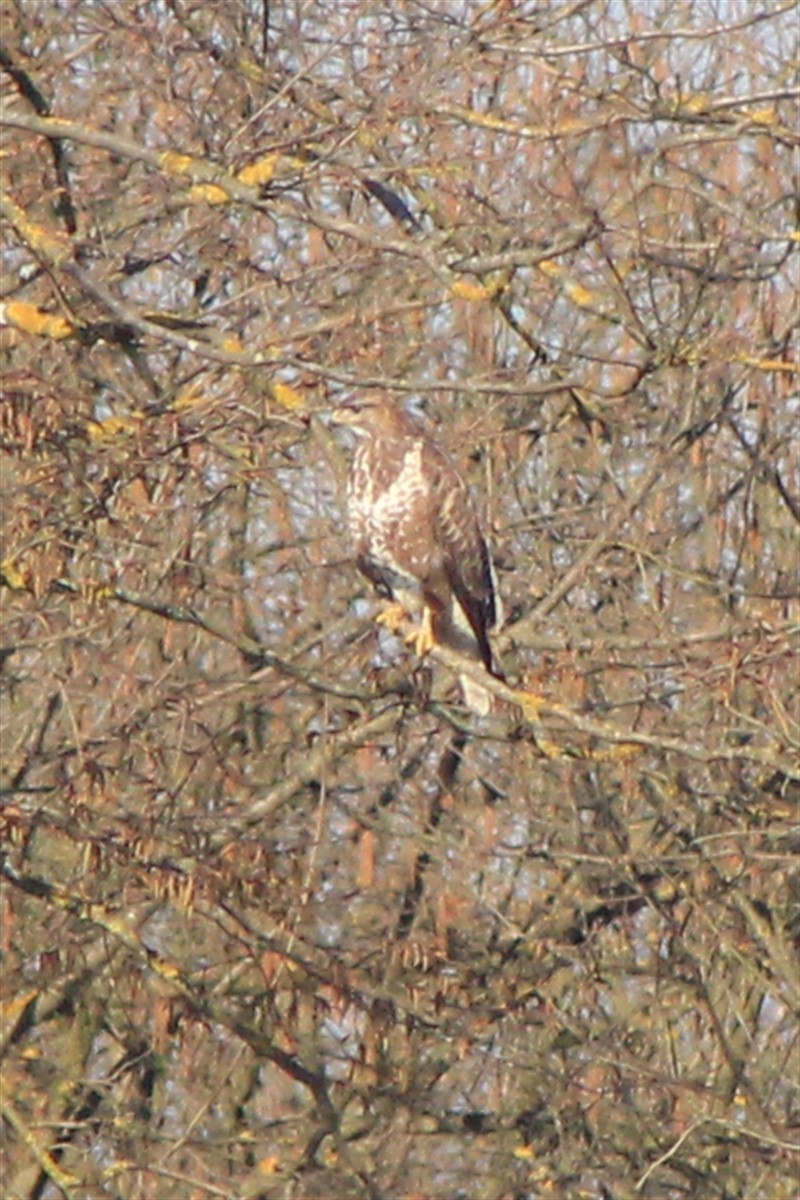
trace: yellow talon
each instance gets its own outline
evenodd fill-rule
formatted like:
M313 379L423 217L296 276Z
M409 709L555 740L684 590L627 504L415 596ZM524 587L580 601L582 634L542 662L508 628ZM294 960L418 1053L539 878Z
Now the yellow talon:
M392 632L396 633L404 619L407 619L407 613L401 604L397 602L391 602L375 619L377 624L383 625Z
M425 606L420 627L413 630L403 638L407 646L411 646L418 657L424 657L436 644L433 629L431 610ZM398 602L391 602L376 618L376 622L396 634L400 633L402 624L410 619L407 610Z
M418 657L424 657L436 645L433 630L431 610L425 606L420 628L413 631L405 638L406 644L412 646Z

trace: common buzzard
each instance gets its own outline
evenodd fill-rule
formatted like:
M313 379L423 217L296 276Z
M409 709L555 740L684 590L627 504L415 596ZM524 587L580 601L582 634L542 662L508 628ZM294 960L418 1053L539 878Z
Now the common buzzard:
M386 398L366 399L334 410L333 422L350 426L359 436L348 485L348 517L359 569L406 613L422 620L411 640L422 655L437 642L483 664L488 673L496 674L488 632L499 620L499 602L493 565L467 485L443 449L430 436L420 421ZM465 702L480 715L489 712L491 694L471 677L460 676ZM391 616L383 616L384 623L391 624Z

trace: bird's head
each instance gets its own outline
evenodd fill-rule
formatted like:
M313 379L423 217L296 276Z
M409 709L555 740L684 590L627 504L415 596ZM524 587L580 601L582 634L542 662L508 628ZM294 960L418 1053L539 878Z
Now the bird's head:
M328 415L332 424L352 428L356 434L363 436L377 436L390 437L400 435L407 431L410 419L403 409L384 396L375 396L361 398L333 409Z

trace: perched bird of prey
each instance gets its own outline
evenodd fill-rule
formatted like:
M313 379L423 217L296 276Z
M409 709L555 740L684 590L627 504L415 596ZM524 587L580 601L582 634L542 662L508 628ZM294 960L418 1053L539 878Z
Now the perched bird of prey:
M437 642L481 663L488 672L496 674L487 632L499 621L499 602L493 565L467 486L443 449L430 437L422 423L386 398L366 399L334 410L333 422L351 427L359 437L348 484L348 517L359 570L396 604L382 619L389 626L401 610L410 616L422 618L419 628L409 640L422 655ZM472 678L462 674L460 680L466 704L479 714L485 715L491 707L490 693Z

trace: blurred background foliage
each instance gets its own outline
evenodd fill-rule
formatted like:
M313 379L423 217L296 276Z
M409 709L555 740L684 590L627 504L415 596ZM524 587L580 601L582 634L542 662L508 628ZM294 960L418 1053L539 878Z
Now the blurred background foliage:
M9 1198L408 1197L787 1200L796 1195L800 1120L797 1025L798 471L796 154L798 142L797 3L738 0L491 0L2 1L2 92L2 794L3 1194ZM474 487L494 548L508 622L498 640L510 680L542 701L473 725L441 664L419 662L371 620L378 608L352 565L341 505L347 454L313 414L375 386L420 405Z

